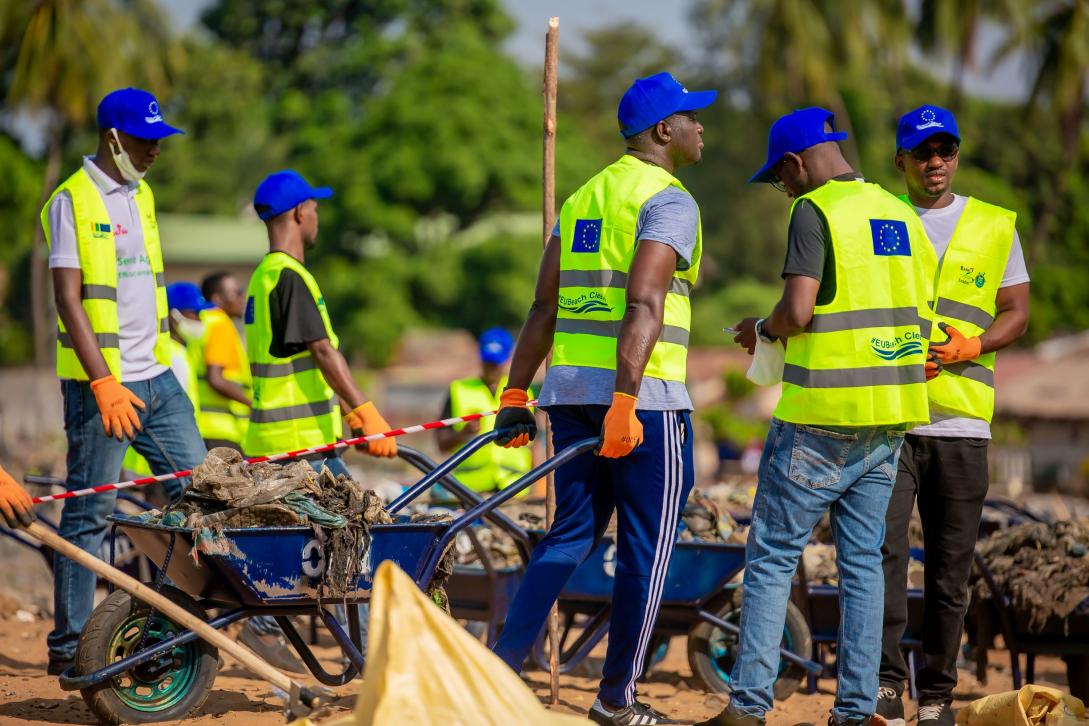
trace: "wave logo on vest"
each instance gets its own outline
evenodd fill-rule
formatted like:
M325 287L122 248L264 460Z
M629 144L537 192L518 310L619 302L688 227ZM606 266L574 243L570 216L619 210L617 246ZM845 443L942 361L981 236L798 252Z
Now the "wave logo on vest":
M886 361L891 361L915 354L922 354L923 348L920 333L912 332L902 336L897 336L892 340L877 337L871 338L871 347L876 355Z
M559 307L565 311L576 314L582 314L599 312L608 313L612 313L612 307L607 303L603 294L596 291L574 297L568 297L561 294L559 297Z
M911 252L907 228L905 221L881 219L870 219L870 223L874 254L880 256L910 256Z

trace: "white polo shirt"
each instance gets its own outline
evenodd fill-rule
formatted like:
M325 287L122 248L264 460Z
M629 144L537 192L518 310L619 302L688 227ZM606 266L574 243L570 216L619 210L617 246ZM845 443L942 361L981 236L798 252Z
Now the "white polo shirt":
M156 360L154 351L159 328L155 300L155 280L144 244L141 217L134 198L138 184L121 184L112 179L96 166L90 157L84 157L83 168L100 190L113 228L117 265L117 304L122 375L125 381L149 380L168 370ZM49 268L81 269L71 198L66 191L55 196L48 213L52 237L49 260Z

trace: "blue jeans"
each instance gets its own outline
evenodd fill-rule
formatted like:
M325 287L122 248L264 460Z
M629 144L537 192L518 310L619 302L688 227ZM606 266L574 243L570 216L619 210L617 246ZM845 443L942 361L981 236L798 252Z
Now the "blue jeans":
M123 384L146 404L144 412L137 409L142 429L131 444L148 462L155 475L196 467L207 453L196 425L192 404L172 372L168 371L152 379ZM105 434L100 411L87 381L61 380L64 405L64 420L68 446L66 489L75 490L117 481L129 440L119 441ZM79 636L91 612L96 578L94 574L64 557L54 556L54 593L55 627L47 638L50 657L66 660L74 656ZM105 517L114 511L116 492L103 493L65 500L59 527L59 536L87 551L98 554L108 527ZM163 482L171 501L179 496L189 479Z
M885 532L885 513L897 473L897 460L905 433L885 428L819 428L774 420L764 447L747 546L739 655L732 672L733 690L730 709L739 714L762 716L773 705L773 688L780 662L779 652L793 577L800 557L812 531L825 511L829 511L837 555L841 617L837 647L838 684L833 715L839 723L865 718L875 713L881 648L884 586L881 549Z

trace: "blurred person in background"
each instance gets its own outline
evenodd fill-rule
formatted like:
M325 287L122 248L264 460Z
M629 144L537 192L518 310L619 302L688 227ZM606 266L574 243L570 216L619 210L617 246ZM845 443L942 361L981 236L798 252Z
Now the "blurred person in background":
M84 157L82 166L56 189L41 211L58 315L57 374L61 381L67 442L67 490L84 489L115 481L130 444L145 458L156 475L197 467L207 453L195 423L193 405L170 368L172 351L161 249L153 193L143 177L161 153L161 139L181 131L166 124L155 97L146 91L127 87L104 96L97 109L98 145L95 155ZM48 636L49 674L59 674L73 665L79 635L93 607L94 574L63 557L54 558L54 629ZM113 512L116 492L64 500L59 535L88 552L98 553L106 528L106 515ZM171 500L180 495L186 480L165 482Z
M240 451L249 420L252 390L250 370L244 344L234 322L242 320L246 299L238 280L230 272L218 271L206 276L201 284L201 293L210 305L199 314L205 330L200 341L199 354L194 359L199 395L198 427L209 449L220 446L232 448Z

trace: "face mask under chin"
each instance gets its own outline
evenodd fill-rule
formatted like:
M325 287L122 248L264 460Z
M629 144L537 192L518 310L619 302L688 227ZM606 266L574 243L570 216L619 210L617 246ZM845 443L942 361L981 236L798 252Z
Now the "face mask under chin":
M113 129L113 143L109 144L112 157L122 177L129 182L136 182L141 180L147 172L138 170L133 163L128 153L120 143L116 129ZM116 148L120 149L120 152L116 151L114 144L116 142Z
M182 315L180 311L175 309L170 311L170 315L175 325L178 335L186 341L193 341L198 340L203 336L204 330L203 321L193 320Z

